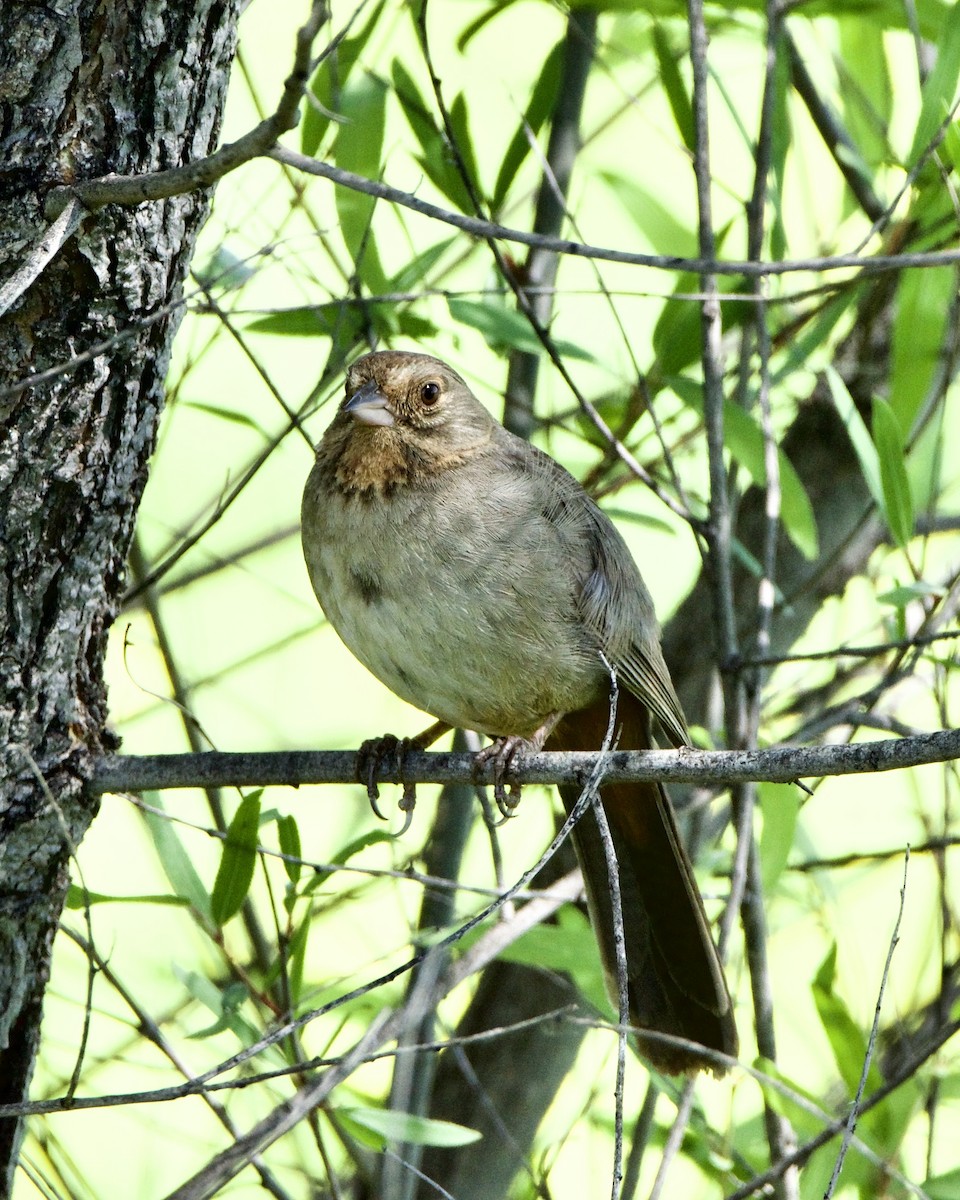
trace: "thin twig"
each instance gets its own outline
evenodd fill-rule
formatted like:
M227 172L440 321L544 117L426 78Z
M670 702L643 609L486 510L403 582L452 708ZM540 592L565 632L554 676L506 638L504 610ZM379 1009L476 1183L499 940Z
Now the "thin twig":
M828 1186L824 1195L824 1200L830 1200L834 1193L844 1161L856 1128L871 1063L873 1059L879 1028L881 1010L894 952L899 940L899 933L904 911L910 853L909 845L904 853L904 868L898 912L888 949L876 1002L874 1016L857 1091L845 1124L843 1136Z
M278 145L268 152L268 156L278 162L363 194L376 197L479 237L535 247L565 255L626 264L671 272L745 276L749 278L841 270L857 270L870 274L916 267L934 267L960 263L960 249L866 256L860 253L814 256L804 259L785 259L761 262L639 253L585 243L576 240L541 235L445 209L379 180L374 180L317 160Z
M85 213L84 205L78 200L74 199L67 204L47 228L21 265L0 288L0 315L6 312L26 291L39 276L65 243L79 227Z

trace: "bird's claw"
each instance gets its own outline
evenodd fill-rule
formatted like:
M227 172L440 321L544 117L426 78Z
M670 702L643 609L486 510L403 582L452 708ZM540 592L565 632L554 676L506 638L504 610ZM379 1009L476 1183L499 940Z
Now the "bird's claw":
M402 793L398 807L406 816L399 837L409 829L416 802L416 784L403 778L404 757L410 749L419 747L417 739L399 738L391 734L385 734L379 737L365 740L358 751L356 773L358 782L365 784L369 802L374 813L381 820L387 820L378 803L380 793L377 779L382 765L389 757L393 757L396 779L402 786Z
M511 782L508 792L506 784L516 756L528 750L531 745L528 740L517 736L500 737L479 751L475 759L475 771L478 775L488 763L492 761L494 771L493 788L496 805L504 820L514 816L521 797L521 784Z

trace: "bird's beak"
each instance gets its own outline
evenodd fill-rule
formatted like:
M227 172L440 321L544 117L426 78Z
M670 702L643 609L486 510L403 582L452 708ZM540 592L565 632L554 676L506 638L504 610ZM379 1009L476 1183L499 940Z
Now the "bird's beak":
M389 427L395 425L395 417L387 399L377 386L375 380L368 380L343 405L342 411L361 423L368 425Z

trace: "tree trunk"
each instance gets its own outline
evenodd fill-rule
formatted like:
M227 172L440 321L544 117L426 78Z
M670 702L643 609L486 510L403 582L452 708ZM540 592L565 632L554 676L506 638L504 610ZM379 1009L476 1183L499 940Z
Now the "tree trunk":
M170 346L181 313L182 284L209 197L192 195L130 209L105 209L86 217L80 229L0 322L0 781L0 1104L25 1099L33 1067L51 946L68 880L67 860L95 813L82 791L94 756L111 746L102 663L138 502L145 482L161 406ZM0 283L10 278L45 230L44 196L51 187L114 172L121 174L163 169L200 157L215 146L235 40L238 0L156 0L148 6L131 0L64 0L59 5L0 4ZM0 1197L10 1193L21 1131L18 1120L0 1120Z

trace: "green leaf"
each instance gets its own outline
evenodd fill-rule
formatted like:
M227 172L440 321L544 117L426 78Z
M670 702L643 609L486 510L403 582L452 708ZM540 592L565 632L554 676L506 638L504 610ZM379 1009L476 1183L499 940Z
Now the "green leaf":
M214 291L218 294L237 289L256 274L256 269L248 259L243 259L221 244L202 265L193 267L193 276L209 291Z
M394 839L392 835L380 830L374 830L354 839L336 853L330 861L332 865L344 865L359 853L371 846L383 843L394 844ZM303 890L304 895L313 892L335 873L331 871L317 871L314 876L306 885Z
M924 270L904 271L898 282L895 314L892 337L892 368L890 386L890 404L903 430L910 433L927 397L942 356L957 287L957 275L954 267L939 267Z
M525 317L513 310L492 302L477 302L450 298L447 302L450 314L454 321L477 329L494 351L502 353L514 349L529 353L541 354L545 353L544 347L534 333ZM568 341L558 340L554 343L558 352L566 357L592 362L595 358L590 352Z
M818 536L815 515L808 496L799 477L786 455L778 448L778 464L781 498L781 518L786 532L797 548L809 561L818 555ZM746 469L757 487L765 487L767 482L763 431L756 419L733 402L725 401L724 406L724 440L734 458Z
M522 116L520 123L506 149L495 183L491 204L494 214L498 214L521 166L531 151L531 140L539 131L554 107L559 88L563 49L562 40L549 51L534 84L528 105Z
M229 826L222 846L221 859L211 897L211 914L216 926L221 927L238 912L247 896L256 864L256 849L259 838L259 820L262 789L258 789L243 798Z
M449 119L457 151L465 173L475 192L482 193L472 138L470 134L467 105L463 93L458 93L449 107Z
M853 1094L858 1087L867 1048L866 1037L851 1015L845 1003L835 990L837 948L835 942L820 966L812 986L813 997L823 1028L831 1047L838 1070L848 1090ZM870 1065L867 1082L867 1094L882 1084L882 1080L875 1064Z
M251 429L267 439L269 435L253 418L225 407L192 400L180 400L180 404L185 407L217 418L224 421Z
M350 73L378 21L386 0L377 1L366 24L356 36L345 38L323 58L309 84L309 91L316 98L317 104L310 103L309 97L305 102L304 115L301 124L301 149L305 155L314 156L332 118L339 113L342 90L347 83Z
M71 910L81 910L89 906L105 903L146 904L168 905L186 907L190 903L183 897L167 893L153 894L115 895L89 891L71 882L64 905Z
M356 1106L336 1109L337 1117L359 1135L368 1135L362 1139L366 1143L382 1150L388 1142L417 1144L426 1146L451 1147L464 1146L480 1140L482 1135L477 1131L454 1123L397 1111Z
M927 1178L922 1185L922 1193L930 1200L960 1200L960 1166L942 1175Z
M673 117L685 146L693 153L696 140L692 107L692 103L678 65L680 56L674 49L662 25L658 21L653 28L653 39L661 80Z
M206 920L211 920L211 903L209 894L179 838L171 822L163 814L144 809L144 818L163 869L176 895L182 897ZM153 809L163 810L163 801L159 793L149 791L144 797Z
M927 148L947 114L953 102L960 73L960 5L954 5L947 15L936 40L937 52L935 64L923 85L921 110L907 162L907 167L913 167Z
M686 257L695 255L697 250L695 235L677 216L675 212L662 204L653 194L629 176L611 171L600 171L599 175L609 188L612 195L622 206L644 236L651 247L660 252Z
M417 255L404 267L399 270L389 281L389 290L397 292L407 292L418 286L447 250L460 239L460 235L454 235L428 248Z
M230 1030L242 1045L249 1046L258 1041L260 1036L256 1027L240 1015L241 1000L240 992L245 992L243 985L234 982L221 989L210 980L197 972L185 970L174 962L172 970L194 1000L198 1001L214 1015L214 1024L191 1035L195 1038L211 1036L210 1031ZM282 1062L276 1047L270 1047L264 1053L275 1061Z
M352 344L360 333L368 314L374 306L351 299L343 299L326 304L302 306L272 312L249 323L246 327L248 331L282 336L331 338L340 346Z
M608 1012L611 1003L608 995L601 962L597 952L595 939L588 920L580 911L572 906L565 906L559 910L553 923L535 926L501 951L500 957L506 961L527 965L542 970L563 972L570 975L581 994L597 1011Z
M344 123L339 127L332 151L334 161L341 168L372 179L380 178L381 158L384 133L387 86L378 76L366 72L358 79L353 79L342 94L341 105ZM360 279L374 294L387 291L387 281L381 266L371 227L376 198L347 188L336 188L334 197L344 241L352 257Z
M279 818L277 823L279 847L282 853L289 857L284 860L284 867L291 882L296 885L300 877L303 865L301 861L294 861L302 858L299 830L295 818L291 815L286 815Z
M934 596L943 596L945 592L943 587L921 580L899 585L881 594L877 598L880 602L902 610L910 603L918 599L924 599Z
M764 894L772 894L786 866L793 843L800 806L800 801L795 788L776 784L760 783L758 789L763 821L759 848Z
M890 148L886 133L891 123L893 94L884 32L879 24L858 16L844 16L837 20L841 53L837 56L838 70L843 74L840 96L846 129L859 152L856 157L857 169L868 179L872 179L872 169L890 160Z
M299 1003L303 990L303 979L305 964L305 958L312 918L312 913L309 906L289 942L288 951L288 967L290 991L294 1004Z
M391 70L392 82L400 107L423 151L417 160L432 183L456 207L463 211L473 211L469 195L460 176L452 162L446 142L416 84L399 59L394 59Z
M914 510L906 468L904 439L900 425L890 405L878 396L873 401L873 439L877 450L884 501L883 506L887 522L896 543L903 549L914 535Z
M879 461L876 448L863 420L843 380L833 367L828 365L825 369L825 376L835 406L845 426L861 468L861 473L870 494L879 509L883 511L884 500Z
M814 511L801 480L784 452L778 448L778 464L781 498L781 518L785 531L801 553L812 561L818 554L818 533ZM762 429L756 419L732 401L724 401L724 442L733 457L748 473L757 487L766 486L765 446ZM684 402L703 418L702 388L690 379L678 377L666 380ZM746 556L746 548L741 547Z

